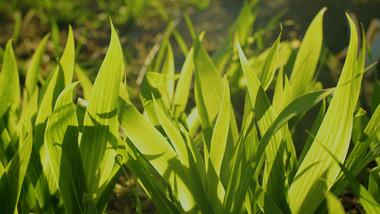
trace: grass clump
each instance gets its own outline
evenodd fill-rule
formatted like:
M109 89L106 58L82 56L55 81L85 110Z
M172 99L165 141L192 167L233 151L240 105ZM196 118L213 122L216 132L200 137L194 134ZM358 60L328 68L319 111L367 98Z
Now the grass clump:
M379 139L380 110L378 106L371 117L361 114L359 98L366 52L364 39L359 49L357 30L351 18L347 16L351 31L349 48L339 81L335 88L323 89L317 78L317 68L321 54L323 17L326 9L322 9L311 23L294 60L290 60L289 44L281 41L281 33L269 49L247 58L246 54L260 35L249 32L255 21L252 11L254 4L245 4L240 17L231 29L229 36L220 51L211 58L202 45L203 33L196 34L188 18L187 22L192 32L193 44L189 49L177 31L175 36L186 58L180 73L176 74L170 36L174 29L169 29L155 59L150 65L143 81L140 95L144 109L141 114L130 100L123 72L123 54L117 34L111 22L111 40L108 51L93 85L76 66L74 38L70 27L65 49L56 68L39 88L38 74L42 55L48 36L42 40L33 57L21 94L18 71L11 40L6 46L0 78L0 158L0 213L26 212L63 213L103 213L118 178L126 166L137 179L160 213L285 213L344 212L343 206L337 198L349 184L367 213L380 213L378 167ZM293 132L307 111L322 103L301 155L296 154ZM245 95L243 114L238 122L231 96ZM354 177L370 166L374 169L367 176L368 188ZM82 86L85 97L73 102L73 95L78 84ZM356 124L358 115L366 117L368 122L362 127ZM271 100L266 93L272 84L275 93ZM137 198L137 212L142 213L137 193L133 192ZM72 83L74 75L85 79ZM188 101L194 96L195 107ZM292 69L288 74L284 66ZM360 137L351 138L353 132ZM354 148L349 152L350 144Z

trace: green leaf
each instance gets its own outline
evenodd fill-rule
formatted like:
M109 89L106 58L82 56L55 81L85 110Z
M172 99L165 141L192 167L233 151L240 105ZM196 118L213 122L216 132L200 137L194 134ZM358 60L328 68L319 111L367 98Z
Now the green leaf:
M36 145L38 149L42 146L43 142L43 135L45 123L48 117L52 112L57 98L64 88L71 83L73 73L74 69L74 60L75 53L74 40L72 30L69 26L69 33L66 45L58 66L54 72L48 84L46 91L43 95L41 103L39 107L39 111L37 115L36 122L37 129L35 138L38 142ZM43 152L41 156L43 157L45 153Z
M178 45L184 55L187 56L189 52L188 48L185 41L179 32L175 29L173 31L173 35L174 35Z
M257 13L253 13L252 10L253 6L246 2L244 2L243 6L240 11L238 17L236 21L236 25L237 25L235 33L237 34L237 37L240 44L241 44L244 48L246 44L248 40L248 39L252 32L254 27L254 24L256 20Z
M332 157L333 161L337 163L340 168L347 177L350 183L352 188L355 195L360 201L364 209L367 213L380 213L380 204L376 202L376 201L363 185L361 185L349 171L344 166L334 154L325 146L321 143L322 142L317 141L318 145L319 143L323 149Z
M330 189L339 172L339 166L333 162L333 158L327 152L334 154L340 162L346 157L348 148L350 141L353 119L353 115L359 94L362 75L364 69L364 65L356 66L364 63L356 63L356 59L358 46L357 32L354 24L347 14L351 29L351 39L345 64L334 96L333 97L328 110L320 127L313 143L310 148L297 172L288 194L290 207L293 212L314 212L324 198L324 194ZM358 61L362 62L365 56L363 47ZM328 151L322 147L326 147Z
M25 102L29 100L37 86L38 76L40 68L42 57L43 57L47 42L50 36L50 34L48 34L42 39L33 55L32 60L31 58L30 64L28 68L25 80L25 92L24 96Z
M36 124L34 139L34 150L38 151L39 155L32 153L32 159L36 166L33 170L37 169L38 162L41 162L46 180L48 183L48 187L43 187L39 190L40 194L44 194L46 195L49 190L44 190L42 189L47 188L54 192L56 191L57 185L54 180L52 172L47 160L46 151L44 144L44 135L46 124L47 118L52 112L57 98L62 91L65 87L66 82L71 82L74 68L74 59L75 51L73 34L70 26L69 31L67 42L62 56L59 63L50 80L46 89L46 91L43 95L42 99L37 115L35 124ZM36 177L31 178L36 182L38 182L33 179L45 179L40 176ZM45 199L40 201L44 201L45 204Z
M255 197L257 201L257 204L262 212L265 213L277 214L281 214L283 213L276 203L274 203L272 199L266 193L258 183L256 183L255 188L256 188L255 193Z
M267 96L264 91L258 78L252 69L243 52L239 44L238 46L239 55L244 74L247 80L247 85L250 98L258 124L258 128L262 134L266 132L275 119L274 111ZM263 184L263 189L272 197L277 197L277 199L272 199L276 202L280 201L283 196L282 191L284 191L285 181L285 172L282 154L284 147L281 147L281 133L277 133L272 136L269 145L265 151L266 158L267 158L264 175Z
M169 74L165 74L153 72L147 72L146 76L147 80L151 83L149 84L155 88L163 89L159 87L164 86L170 82L172 82L177 79L182 75L178 74L174 75ZM167 95L168 95L167 91L160 90L161 93Z
M280 42L282 31L281 32L277 39L269 51L266 57L261 71L258 75L258 77L264 90L266 91L273 79L276 69L276 63L279 53Z
M36 114L37 114L38 110L38 95L39 91L38 88L36 88L26 104L24 105L22 110L21 113L20 118L18 122L18 129L21 130L24 123L30 121L30 123Z
M224 90L222 103L213 131L211 142L210 155L210 159L218 177L220 177L220 173L222 165L222 161L224 156L226 147L230 121L230 93L228 84L227 79L224 79Z
M71 84L73 77L74 68L75 62L74 64L75 58L75 48L73 32L71 27L69 24L68 38L67 36L66 46L70 48L67 49L67 51L65 47L65 51L60 60L60 64L62 67L64 72L65 86L66 87L70 84Z
M326 192L326 196L328 211L328 213L341 214L345 214L345 211L343 206L340 201L335 195L330 192Z
M380 107L378 107L364 130L363 133L358 142L356 142L355 146L352 150L347 158L345 165L350 172L355 176L356 176L372 161L376 159L379 155L379 145L372 147L372 149L367 152L368 148L370 147L371 143L375 143L378 142L376 138L376 134L378 133L379 126L377 125L380 121ZM340 175L340 176L334 185L333 191L336 195L340 194L348 183L347 179L344 173Z
M115 162L119 164L124 174L127 178L129 183L131 183L132 184L131 187L134 195L136 199L136 211L138 214L142 214L141 202L140 201L139 196L138 196L136 191L130 179L127 172L125 171L124 167L123 167L120 159L122 159L122 156L121 155L117 156L119 155L115 156Z
M369 192L377 202L378 203L380 203L380 168L378 165L376 168L372 169L369 175L368 192L369 190Z
M174 114L178 117L181 113L185 111L189 97L192 79L192 76L194 68L193 56L194 50L195 49L191 48L188 54L184 63L181 71L181 75L176 86L173 103Z
M314 136L316 135L319 129L325 115L326 109L326 101L324 100L321 106L317 116L315 120L311 129L310 133ZM301 153L298 159L298 165L300 165L304 159L312 144L314 139L309 135L309 136L306 141Z
M139 179L140 183L145 191L152 200L156 206L157 210L161 213L179 213L178 208L180 207L175 207L173 202L170 201L165 193L165 188L162 183L157 177L152 175L157 172L150 163L138 152L136 148L130 140L126 140L126 148L119 151L123 158L122 161L127 165L128 169L132 172L134 176Z
M159 73L160 69L162 66L162 62L164 57L165 51L168 46L168 45L170 42L170 37L173 31L174 26L173 23L174 22L170 22L165 30L164 34L164 38L162 40L160 50L158 51L156 59L154 65L153 72Z
M219 111L222 100L223 83L221 78L219 72L204 48L198 40L195 44L194 49L195 80L196 82L198 81L201 87L199 93L201 93L203 98L204 104L209 118L211 123L215 119Z
M19 199L26 172L28 166L33 144L33 138L31 128L27 128L28 136L24 139L20 138L20 148L13 157L6 167L1 177L0 182L0 213L17 213L17 206Z
M168 41L167 48L167 54L164 63L162 67L161 74L167 75L169 76L173 76L175 75L175 71L174 58L171 43L170 45L170 41ZM168 103L171 104L172 102L174 91L174 80L168 79L165 85L166 86L165 89L167 95Z
M86 186L78 146L78 124L76 116L76 108L72 101L72 97L73 91L78 83L77 81L76 83L70 84L60 95L57 100L54 111L48 120L45 135L45 145L47 149L48 157L49 162L62 199L65 207L65 212L74 213L81 213L81 196L85 190Z
M156 101L153 96L153 100L157 116L165 132L168 136L175 151L183 167L183 170L186 175L188 182L189 188L193 193L198 205L200 206L201 210L205 211L210 210L208 200L206 196L204 188L207 182L203 179L203 183L201 178L204 178L206 173L204 164L202 160L201 155L197 149L193 142L189 141L185 142L178 127L177 129L172 122L168 119L163 111Z
M277 76L274 92L273 98L272 100L272 104L275 111L275 113L279 113L279 112L282 108L281 103L283 94L284 94L283 84L284 80L283 82L284 77L283 68L281 68Z
M83 95L84 99L88 101L90 97L91 92L93 85L91 81L87 76L80 66L78 65L80 64L76 64L75 67L75 73L78 80L80 80L79 84L80 84L83 90Z
M221 171L222 167L223 159L226 153L227 141L229 131L230 117L230 97L229 88L228 84L227 79L224 79L224 90L222 103L220 109L212 134L211 142L210 147L210 153L209 157L210 161L206 162L207 171L208 187L208 193L215 213L220 213L222 208L222 203L224 200L225 191L223 186L221 182ZM228 168L228 165L224 166Z
M226 194L227 199L231 200L232 196L237 202L241 201L241 197L243 197L246 190L247 189L251 179L253 176L263 154L272 136L279 130L292 118L306 111L315 105L329 95L335 90L333 89L329 89L305 94L297 98L287 106L284 109L278 116L268 129L267 131L260 141L259 146L253 157L252 156L248 163L252 168L242 175L242 180L237 189L235 194L231 193L229 188ZM229 202L226 199L225 201L227 207Z
M118 128L117 115L117 110L119 105L118 101L122 70L122 62L123 60L121 46L116 32L110 20L111 28L111 39L109 48L100 69L91 92L84 120L82 136L80 143L80 152L83 163L85 169L86 183L90 194L100 193L105 184L109 178L114 164L114 156L117 154L113 148L117 147Z
M17 108L18 106L20 95L20 90L19 75L17 67L17 63L14 54L12 46L12 40L9 40L7 43L3 58L3 63L1 68L0 79L0 119L4 114L10 107Z
M223 83L218 70L204 48L198 40L194 43L194 55L195 77L195 85L194 87L196 103L198 110L200 122L202 129L202 134L204 139L205 157L206 162L209 160L208 155L210 148L212 134L211 133L215 123L216 117L219 112L223 96ZM230 129L228 139L230 147L226 151L226 156L231 157L236 145L238 132L234 112L232 106L230 108ZM230 167L227 167L222 170L222 174L229 174ZM192 130L194 130L194 127L190 126Z
M259 144L264 144L269 141L270 137L275 133L283 126L292 118L306 111L320 102L328 96L332 94L336 89L332 88L333 89L327 89L319 91L316 91L304 94L298 97L294 100L282 110L275 120L271 125L271 126L262 138Z
M290 80L291 86L291 99L293 99L299 95L304 93L311 89L313 85L312 80L315 73L321 50L322 46L323 30L323 16L327 8L323 8L317 15L309 26L297 55L297 57L293 69Z
M181 162L180 162L176 153L170 145L160 133L132 106L125 103L121 107L119 116L119 120L125 133L131 140L138 150L142 153L165 180L170 184L173 191L178 197L184 210L189 211L195 208L196 204L194 199L186 183L187 179L183 171Z

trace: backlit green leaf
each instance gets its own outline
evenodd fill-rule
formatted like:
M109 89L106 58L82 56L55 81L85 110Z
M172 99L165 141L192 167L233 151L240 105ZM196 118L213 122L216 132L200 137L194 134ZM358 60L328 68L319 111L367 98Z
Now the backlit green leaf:
M160 174L171 186L174 192L178 197L184 210L187 211L194 209L196 205L193 196L190 191L186 181L187 179L182 168L182 164L180 162L176 153L170 145L160 133L132 106L126 103L121 105L119 120L125 133L131 140L136 147L150 162L153 166Z
M8 109L12 106L17 107L18 101L19 103L20 92L19 75L15 58L12 46L12 40L9 40L7 43L3 58L3 63L1 68L0 79L0 119Z
M280 42L282 31L273 45L270 49L266 57L261 71L258 76L264 90L268 88L272 81L276 70L276 63L278 56L279 52Z
M86 188L85 181L83 174L83 169L81 164L80 155L78 147L78 124L76 116L76 108L72 101L72 97L73 91L78 82L76 82L68 86L60 95L57 100L54 111L48 120L45 135L45 145L47 149L48 159L56 182L65 207L65 212L74 213L82 212L81 207L82 194L85 190L82 188Z
M368 191L370 192L373 197L377 202L378 203L380 203L380 168L379 166L371 170L369 177Z
M26 95L24 95L24 100L27 95L26 100L29 100L33 93L36 88L37 84L38 76L40 68L41 61L44 54L45 48L50 35L48 34L42 39L37 48L31 60L30 64L28 68L26 77L25 81L25 85Z
M310 25L305 35L300 48L299 49L295 63L293 69L290 80L291 86L291 99L293 99L299 95L304 93L311 89L312 85L312 79L316 70L317 65L319 58L322 46L323 30L322 26L323 22L323 16L327 8L323 8L314 19Z
M265 133L270 126L273 122L275 118L274 111L267 96L264 91L258 78L255 73L252 69L243 52L239 45L238 46L239 55L244 74L247 80L247 85L250 98L252 105L254 108L255 115L258 123L258 127L261 133ZM282 157L282 153L284 148L280 148L281 140L281 133L277 132L279 133L273 135L267 148L265 151L266 158L267 158L263 182L263 189L272 197L278 197L274 201L279 201L282 196L281 191L284 191L285 178L284 165Z
M13 157L6 167L1 177L0 182L0 213L17 213L17 205L21 191L29 161L32 149L33 143L33 138L32 133L30 128L29 128L27 137L24 139L20 139L20 148Z
M161 124L169 138L174 149L183 167L182 169L186 175L188 183L190 189L193 193L198 205L205 211L210 209L207 197L206 197L204 189L206 181L203 179L203 183L201 179L204 178L205 172L205 168L204 164L202 165L200 161L194 161L201 159L201 155L194 144L188 141L186 142L183 138L179 129L175 127L173 123L168 119L158 104L155 99L153 99L154 105L156 110L157 116ZM199 166L196 166L196 162Z
M189 95L191 86L192 76L194 68L193 56L194 50L195 49L191 48L188 54L184 63L181 71L181 75L178 81L174 95L173 106L175 116L179 116L180 113L184 112L189 98Z
M114 163L115 150L111 148L117 148L118 129L117 114L119 91L122 69L122 52L119 40L111 21L111 39L108 51L102 64L91 92L84 120L82 137L80 143L80 152L85 172L87 186L90 194L101 192L111 173Z
M330 152L336 156L339 161L343 161L346 156L350 140L353 119L353 115L360 90L361 76L364 67L360 68L356 66L356 59L358 46L357 32L353 21L347 16L351 29L351 39L346 60L338 85L327 112L316 136L314 141L297 172L288 194L290 207L293 212L314 212L322 201L326 192L330 189L339 172L339 166L335 163L328 152ZM360 58L365 56L361 53ZM326 147L325 150L322 146Z
M75 67L75 73L78 80L80 80L79 84L80 84L83 90L83 95L84 99L88 101L90 97L91 92L93 85L89 78L86 75L82 69L79 65L80 64L76 64Z
M328 209L328 213L335 214L345 214L345 211L343 206L338 198L333 194L329 192L327 192L326 195L327 205Z

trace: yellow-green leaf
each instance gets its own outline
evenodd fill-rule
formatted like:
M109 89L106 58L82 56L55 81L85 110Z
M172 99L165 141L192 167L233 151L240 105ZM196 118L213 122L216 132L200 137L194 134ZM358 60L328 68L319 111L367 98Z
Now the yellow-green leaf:
M171 186L173 193L177 195L184 210L187 211L194 209L196 205L195 201L186 183L187 179L182 168L182 164L180 162L176 153L170 145L160 133L131 105L123 103L120 110L119 120L125 133L131 140L136 147L150 162L159 173Z
M33 138L31 128L28 128L27 132L28 134L24 140L22 135L20 139L20 147L9 163L7 165L0 179L0 213L17 213L17 206L27 168L29 163L30 158L33 144Z
M44 52L49 36L50 38L50 33L42 39L37 48L30 62L30 64L27 71L25 82L25 88L26 94L24 94L24 100L26 97L26 101L28 101L36 88L37 84L37 80L40 68L41 61L44 54Z
M88 191L92 194L99 192L109 178L114 164L114 157L116 154L113 148L117 148L118 129L117 114L119 91L122 69L122 52L119 39L111 21L111 39L109 48L100 69L91 92L84 120L82 137L80 143L80 151L85 171L86 180Z
M80 202L82 199L81 195L85 192L85 183L78 145L78 125L75 106L72 100L73 91L78 83L77 81L76 83L70 84L60 95L57 100L54 111L48 120L45 135L45 144L47 151L49 162L62 199L65 207L65 212L72 213L77 213L82 211Z
M343 161L346 156L350 141L353 119L353 115L360 90L361 79L364 66L356 67L356 60L358 45L357 33L354 22L347 16L350 24L351 32L351 37L347 56L338 85L327 112L315 138L315 139L297 172L288 194L291 211L296 213L301 211L309 213L314 211L322 201L326 192L330 189L339 172L339 166L335 163L328 152L330 152L336 156L339 161ZM363 48L359 58L360 62L365 56ZM325 150L322 146L327 147Z
M299 50L297 56L293 69L290 80L291 86L291 99L293 99L299 95L304 93L311 89L313 85L312 80L318 63L321 50L322 46L323 30L322 26L323 22L323 16L327 8L323 8L314 19L310 25L305 35Z
M3 58L3 63L1 68L0 79L0 119L8 109L12 106L16 107L19 101L20 95L20 89L19 76L17 67L17 63L15 58L12 46L12 40L9 40L7 43Z

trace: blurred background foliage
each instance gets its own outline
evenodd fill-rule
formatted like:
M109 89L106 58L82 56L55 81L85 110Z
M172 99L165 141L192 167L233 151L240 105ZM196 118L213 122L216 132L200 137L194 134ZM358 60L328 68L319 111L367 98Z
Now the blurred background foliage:
M229 28L237 17L244 0L93 0L0 0L0 47L4 47L7 40L13 37L17 57L24 59L29 59L41 38L51 31L51 41L48 46L49 57L57 58L63 46L69 23L73 26L77 43L77 61L84 62L84 68L92 69L95 62L97 66L104 55L110 33L108 29L108 21L110 16L119 32L127 63L131 66L131 74L137 74L150 49L162 36L164 30L170 20L177 19L178 31L182 34L189 45L191 41L186 25L183 20L183 14L188 13L198 31L205 30L205 47L213 54L227 36ZM277 16L275 20L285 24L283 40L300 40L313 17L321 8L327 7L328 11L325 16L324 33L325 45L336 55L348 45L348 26L343 12L349 12L355 15L358 21L363 23L366 30L370 25L371 21L380 17L380 0L329 0L325 1L313 0L306 1L298 0L267 0L259 2L257 7L258 11L255 26L256 30L268 25L270 21ZM269 42L273 40L279 29L274 34L266 31L267 44L263 43L264 46L270 46ZM278 23L274 23L278 29Z

